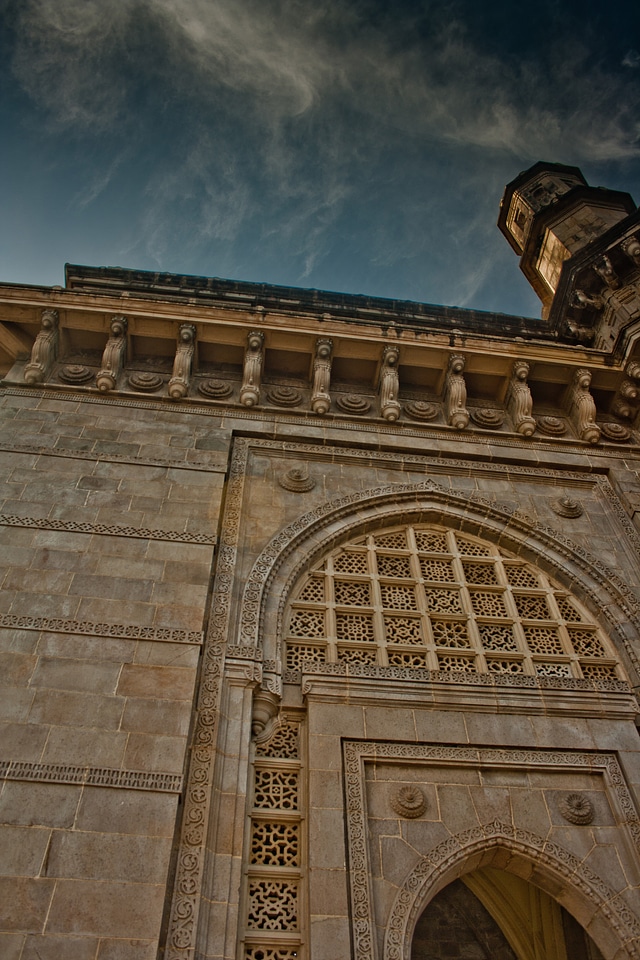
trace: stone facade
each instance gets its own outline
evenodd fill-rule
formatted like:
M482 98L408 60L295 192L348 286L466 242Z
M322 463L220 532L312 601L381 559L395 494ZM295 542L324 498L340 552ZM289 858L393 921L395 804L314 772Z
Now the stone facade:
M639 263L632 258L637 219L616 193L609 227L592 242L604 246L620 285L592 269L584 292L585 248L563 259L554 296L540 322L461 310L206 279L69 266L66 288L4 286L0 291L1 551L0 955L9 960L344 960L420 960L428 956L496 956L556 960L640 957L640 742L636 728L640 614ZM523 250L546 206L534 198L539 165L508 188L502 215ZM572 169L544 165L544 187L568 169L558 193L571 218L590 190ZM592 302L576 335L576 288ZM559 237L562 207L551 218Z

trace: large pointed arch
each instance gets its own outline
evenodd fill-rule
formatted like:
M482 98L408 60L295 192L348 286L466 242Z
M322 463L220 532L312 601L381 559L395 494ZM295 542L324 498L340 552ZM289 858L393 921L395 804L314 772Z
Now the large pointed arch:
M640 923L623 898L568 851L555 842L547 841L533 833L496 820L456 835L437 845L423 857L407 877L397 895L388 919L384 948L383 960L410 960L414 928L422 912L433 897L450 882L477 868L497 862L503 870L525 876L563 905L587 931L607 958L640 958Z
M301 516L273 538L257 559L247 580L242 598L238 644L246 650L261 648L266 670L275 670L281 659L279 647L285 604L298 577L326 552L360 534L400 523L436 523L485 539L537 566L558 581L582 601L613 640L627 667L637 678L640 669L631 640L640 637L640 604L623 580L587 551L556 531L514 510L479 497L445 489L430 479L416 484L396 484L372 489L327 502L317 509Z

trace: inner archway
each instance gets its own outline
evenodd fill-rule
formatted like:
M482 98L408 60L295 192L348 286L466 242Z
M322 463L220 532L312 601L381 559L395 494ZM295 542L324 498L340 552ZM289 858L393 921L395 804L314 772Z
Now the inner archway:
M602 960L602 954L577 921L548 894L522 878L492 867L484 867L450 883L433 898L418 919L412 941L411 960Z

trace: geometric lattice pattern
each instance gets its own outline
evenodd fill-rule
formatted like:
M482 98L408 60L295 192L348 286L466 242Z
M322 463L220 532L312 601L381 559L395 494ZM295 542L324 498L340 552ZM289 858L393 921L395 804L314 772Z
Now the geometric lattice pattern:
M277 725L269 738L256 744L253 768L253 803L249 849L247 853L246 905L243 960L303 960L305 953L302 935L300 911L301 869L303 865L303 794L301 782L300 727L298 722L285 719ZM323 578L310 578L305 586L304 596L316 604L325 597ZM307 622L306 611L302 610L297 623Z
M475 537L435 526L402 526L364 536L332 552L309 571L293 592L289 605L286 643L288 668L302 670L306 661L359 663L424 668L448 672L471 671L494 674L520 674L555 677L624 677L608 641L579 602L535 567Z

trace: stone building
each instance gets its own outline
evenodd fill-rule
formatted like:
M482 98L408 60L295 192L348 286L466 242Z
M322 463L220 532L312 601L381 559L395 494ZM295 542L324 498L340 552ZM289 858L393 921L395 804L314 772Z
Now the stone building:
M499 224L543 302L540 320L381 299L122 269L67 266L65 288L6 285L0 289L1 636L0 955L6 960L421 960L443 957L554 960L640 957L640 743L635 725L640 641L640 432L640 217L629 195L590 187L576 168L540 163L505 190Z

